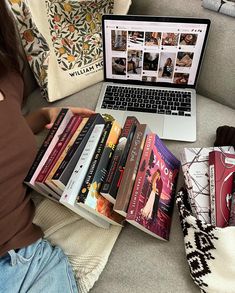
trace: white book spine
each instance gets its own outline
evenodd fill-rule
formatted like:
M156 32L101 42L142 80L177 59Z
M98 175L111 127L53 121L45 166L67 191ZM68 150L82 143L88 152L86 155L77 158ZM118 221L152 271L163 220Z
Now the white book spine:
M68 207L68 205L74 206L76 201L77 196L79 192L86 175L88 169L97 146L104 127L104 124L97 124L94 128L81 155L65 188L62 194L60 201L62 204L66 203Z

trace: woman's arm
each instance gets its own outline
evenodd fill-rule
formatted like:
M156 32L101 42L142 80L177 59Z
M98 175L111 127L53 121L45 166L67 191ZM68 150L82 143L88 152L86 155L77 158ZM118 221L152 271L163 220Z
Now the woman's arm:
M25 116L25 118L29 126L34 134L36 134L41 131L45 128L50 129L55 121L55 120L61 109L62 108L56 107L48 108L44 107L46 108L41 108L32 112ZM88 117L96 112L86 108L73 107L69 107L69 108L74 114L78 114L82 116L83 117Z

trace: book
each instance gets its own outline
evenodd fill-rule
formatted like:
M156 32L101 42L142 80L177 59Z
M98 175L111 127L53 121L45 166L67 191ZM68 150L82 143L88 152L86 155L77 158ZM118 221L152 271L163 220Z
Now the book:
M136 125L140 122L133 116L128 116L126 119L119 138L118 142L111 160L105 182L102 184L100 192L103 197L104 197L114 204L115 204L116 200L116 196L121 182L127 158L132 140L136 129Z
M225 227L229 225L229 221L231 200L231 195L233 179L233 174L235 171L235 154L231 154L217 151L213 151L209 153L209 163L210 185L210 193L211 215L211 224L220 227Z
M57 160L54 166L48 175L45 181L46 185L56 192L59 195L61 195L63 191L52 181L52 179L57 170L60 165L71 147L75 141L78 136L81 132L88 120L88 118L84 117L86 118L82 118L81 122L78 126L76 130L70 140L61 154Z
M227 152L234 153L234 147L206 147L204 148L185 148L181 154L181 161L182 169L186 186L188 193L190 205L192 210L192 214L197 218L207 223L211 223L210 198L209 175L209 153L214 150L222 152Z
M77 195L81 187L83 180L85 179L86 173L88 169L94 153L97 146L105 124L97 124L92 131L85 146L79 159L65 188L60 199L60 203L64 205L76 213L85 218L89 221L98 226L104 228L108 228L110 224L93 214L76 205L76 201Z
M133 190L127 214L126 220L130 223L149 234L157 238L164 240L169 240L169 236L174 202L176 184L180 165L179 161L170 151L156 134L150 133L147 136Z
M56 144L51 152L48 157L45 163L39 173L35 181L36 186L40 186L43 190L47 191L52 194L56 193L46 185L45 181L48 175L52 169L56 162L59 157L68 143L80 123L82 118L78 115L73 115L64 130Z
M110 161L119 137L121 132L121 127L115 119L112 123L112 126L103 151L101 156L95 173L88 192L86 197L84 197L81 191L78 194L76 201L77 205L99 217L104 219L110 223L116 225L121 225L124 218L113 211L113 205L99 193L101 185L104 180L107 173L107 168Z
M80 193L80 198L83 198L82 201L85 199L89 191L90 186L94 177L96 171L105 146L112 126L112 122L111 121L107 121L105 124L105 126L99 142L92 159L87 173L82 185Z
M55 121L52 127L49 131L41 146L31 167L25 179L24 178L24 183L33 189L47 197L51 198L52 196L50 193L46 192L42 189L39 187L35 185L35 180L46 161L48 156L56 144L68 123L71 118L73 115L72 111L67 108L62 108Z
M122 178L122 180L117 193L116 201L114 205L114 210L126 218L128 206L130 199L138 168L143 149L146 137L146 135L150 133L150 130L146 124L138 124L130 147L130 149L127 157L126 164Z
M92 132L95 125L100 124L104 124L105 122L104 117L100 114L96 113L98 114L90 115L89 119L74 143L69 150L64 159L60 165L52 179L52 182L62 190L64 190L65 187L68 182L69 179L84 148Z

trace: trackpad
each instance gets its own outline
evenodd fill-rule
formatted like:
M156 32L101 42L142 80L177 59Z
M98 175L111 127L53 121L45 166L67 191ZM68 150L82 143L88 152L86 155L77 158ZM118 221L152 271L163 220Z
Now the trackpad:
M135 116L141 124L147 124L152 132L157 134L160 137L162 137L163 133L164 123L164 116L162 115L160 115L136 112L130 112L126 111L128 112L124 112L123 121L121 122L124 122L127 116Z

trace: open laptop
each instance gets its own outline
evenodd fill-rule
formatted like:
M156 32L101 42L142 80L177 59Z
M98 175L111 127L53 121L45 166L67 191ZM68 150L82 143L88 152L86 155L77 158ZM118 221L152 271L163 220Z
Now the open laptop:
M104 74L105 79L96 108L97 112L111 114L122 124L128 116L135 116L142 123L148 124L152 132L156 133L163 139L190 141L196 141L196 90L195 90L210 25L210 20L206 19L186 18L122 15L104 15L102 22L103 28Z

